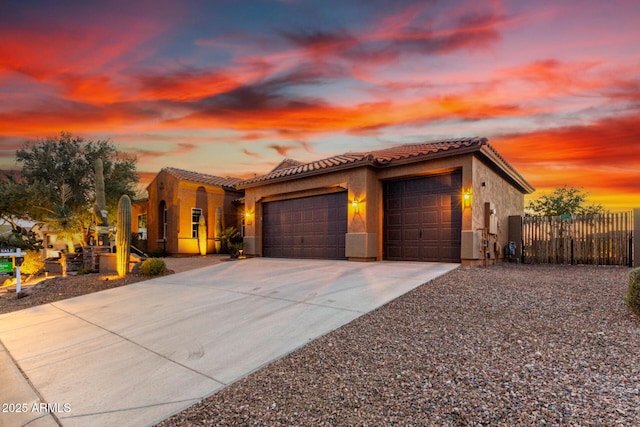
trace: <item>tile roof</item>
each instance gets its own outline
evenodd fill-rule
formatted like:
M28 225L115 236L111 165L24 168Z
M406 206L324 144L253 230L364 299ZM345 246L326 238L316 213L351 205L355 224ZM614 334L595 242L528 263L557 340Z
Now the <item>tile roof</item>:
M302 162L288 158L286 158L270 171L273 172L280 169L285 169L290 167L302 165L304 163Z
M487 138L472 137L470 138L452 139L433 142L416 143L400 145L388 148L364 152L350 152L320 160L307 163L294 164L289 167L283 167L287 159L269 173L242 181L237 184L238 188L244 188L272 181L280 181L337 170L346 169L363 165L370 165L374 167L383 167L406 163L411 163L438 157L462 154L469 152L480 152L513 180L526 192L532 192L533 188L502 158L494 148L489 145Z
M221 187L231 189L235 189L235 186L243 180L238 178L226 177L222 177L206 174L170 167L166 167L161 169L179 179Z
M459 139L442 141L400 145L384 149L366 152L351 152L308 163L300 164L285 168L277 168L264 175L242 181L241 186L249 184L268 181L291 176L310 174L332 168L346 168L364 164L369 164L375 166L382 166L410 159L410 160L417 161L436 153L457 150L467 147L473 147L487 144L486 138L473 138Z

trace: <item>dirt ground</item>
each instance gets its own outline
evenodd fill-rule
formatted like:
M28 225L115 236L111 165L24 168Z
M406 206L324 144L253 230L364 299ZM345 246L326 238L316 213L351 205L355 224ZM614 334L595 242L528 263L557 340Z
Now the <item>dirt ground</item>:
M121 286L150 279L151 277L138 274L130 274L123 278L119 278L115 275L107 275L95 273L80 275L70 275L66 277L55 276L44 279L40 278L25 282L22 287L21 297L19 299L15 291L15 286L0 288L0 314L7 313L35 306ZM229 255L208 255L204 257L198 256L175 258L171 257L163 258L167 266L167 274L178 273L217 264L221 262L229 261Z

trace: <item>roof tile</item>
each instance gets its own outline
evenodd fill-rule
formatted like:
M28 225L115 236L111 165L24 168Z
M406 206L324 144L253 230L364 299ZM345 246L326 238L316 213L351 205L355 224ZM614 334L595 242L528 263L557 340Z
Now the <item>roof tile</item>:
M459 149L469 147L488 145L486 138L468 138L409 144L401 145L383 149L366 152L350 152L303 164L297 164L283 168L284 160L278 167L267 174L239 182L240 185L264 182L280 178L303 174L308 174L319 171L344 166L363 164L370 164L376 166L384 166L395 162L416 157L427 157L439 152Z
M161 169L179 179L200 183L221 187L232 189L235 189L235 186L243 180L238 178L226 177L222 177L175 168L170 167L166 167Z

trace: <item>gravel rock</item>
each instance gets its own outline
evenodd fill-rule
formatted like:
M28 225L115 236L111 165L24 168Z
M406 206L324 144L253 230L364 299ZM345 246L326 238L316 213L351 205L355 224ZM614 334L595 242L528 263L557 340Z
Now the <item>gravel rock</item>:
M316 340L163 422L160 426L297 425L335 426L340 425L378 426L383 425L626 425L640 425L640 319L631 312L624 301L629 269L620 267L527 265L502 264L488 268L459 268Z

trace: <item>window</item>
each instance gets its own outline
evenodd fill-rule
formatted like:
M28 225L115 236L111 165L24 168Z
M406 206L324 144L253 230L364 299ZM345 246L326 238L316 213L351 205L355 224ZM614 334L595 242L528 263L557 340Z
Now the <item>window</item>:
M191 209L192 221L192 238L198 238L198 232L200 216L202 215L202 209L198 208L193 208Z
M137 221L138 239L141 240L147 240L147 213L139 215L138 214Z

